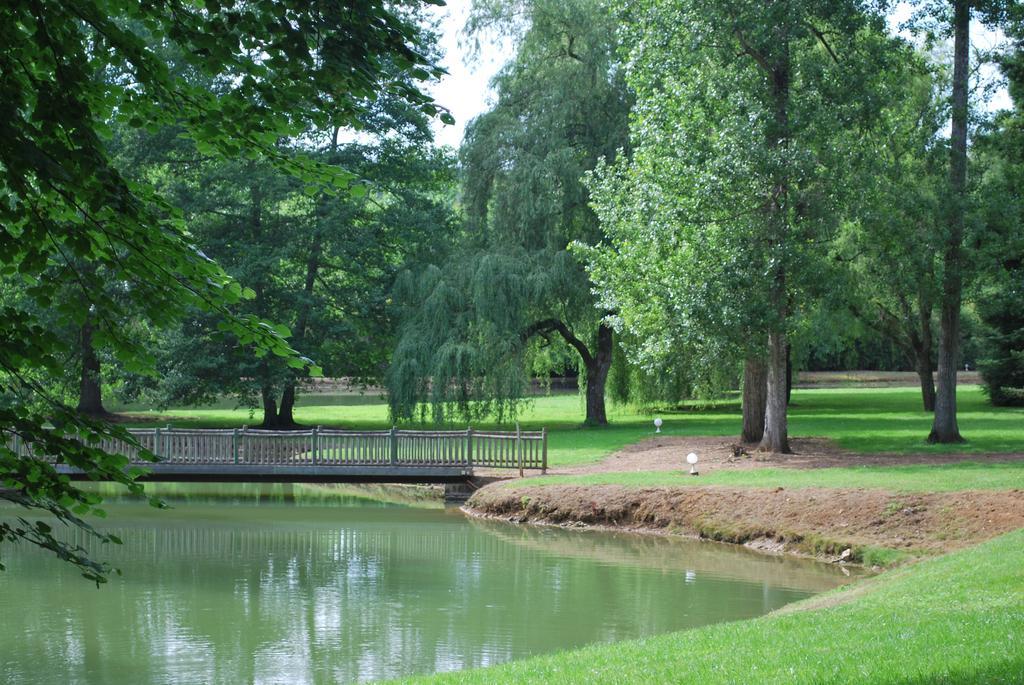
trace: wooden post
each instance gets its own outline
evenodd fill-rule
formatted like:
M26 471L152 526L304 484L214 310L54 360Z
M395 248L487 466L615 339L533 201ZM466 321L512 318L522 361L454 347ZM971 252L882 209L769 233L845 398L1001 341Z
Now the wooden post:
M473 464L473 429L470 427L467 428L466 457L466 464L471 468Z
M232 455L233 463L237 464L239 460L239 432L237 428L232 430Z
M169 422L164 429L165 432L161 433L161 443L159 447L163 452L164 459L173 460L174 455L170 454L170 449L166 443L172 430L172 426Z
M397 465L398 458L398 454L397 431L395 426L393 426L390 432L390 464L393 466Z
M153 449L153 453L158 456L160 456L162 451L162 431L158 426L155 430Z
M547 435L546 428L542 428L542 474L546 474L547 466L547 442L548 440Z
M520 477L524 477L522 443L520 426L518 422L516 424L516 440L517 458L519 474Z
M249 456L243 449L245 445L245 441L246 435L247 425L243 425L238 435L237 448L240 460L242 454L245 453L246 461L250 461Z
M318 425L313 428L311 437L312 447L312 458L313 464L317 464L318 460L319 442L319 433L321 426Z
M20 450L20 435L15 434L13 438L13 451L16 457L21 457Z

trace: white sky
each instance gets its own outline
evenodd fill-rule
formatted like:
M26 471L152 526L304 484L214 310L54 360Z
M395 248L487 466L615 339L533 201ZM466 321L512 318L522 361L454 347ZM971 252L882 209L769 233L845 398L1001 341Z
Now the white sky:
M467 64L468 48L459 43L465 41L461 34L472 0L448 0L446 7L430 8L431 13L440 18L442 31L441 46L444 53L442 64L450 73L428 90L439 104L448 108L456 120L455 126L447 126L435 121L434 127L437 143L457 148L460 144L466 124L476 116L486 111L492 102L493 94L489 85L490 80L513 55L509 42L483 42L479 59L472 64ZM976 49L990 49L1006 40L1002 33L989 31L976 22L972 27L972 43ZM1011 107L1011 102L1005 85L997 89L986 108L993 110ZM911 6L903 1L895 9L890 19L891 30L897 31L899 24L909 18ZM999 79L998 69L990 65L982 70L981 77L985 79Z
M460 45L461 33L473 0L447 0L447 7L430 8L432 14L441 18L441 48L444 53L442 64L450 73L428 91L438 103L450 110L456 121L455 126L447 126L435 121L434 129L437 142L457 148L461 143L466 124L473 118L489 109L491 95L490 80L512 56L511 47L496 42L482 44L480 59L472 65L467 65L468 50Z

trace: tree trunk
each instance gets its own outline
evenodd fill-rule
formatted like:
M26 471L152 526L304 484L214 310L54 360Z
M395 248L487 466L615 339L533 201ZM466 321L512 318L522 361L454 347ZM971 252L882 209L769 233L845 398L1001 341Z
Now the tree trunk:
M265 429L286 430L297 428L298 424L294 421L293 414L295 399L295 389L293 385L285 386L279 406L276 400L276 396L272 388L267 387L261 388L261 398L264 417L260 427Z
M764 434L767 398L767 368L763 359L751 356L746 359L744 366L744 371L742 405L742 414L743 418L741 440L746 443L759 443L762 439Z
M769 334L769 358L767 366L767 394L765 424L765 431L758 449L775 453L789 453L786 392L786 337L784 333L776 331Z
M758 449L774 453L789 453L787 414L787 377L788 343L786 332L789 316L786 263L787 244L789 240L789 182L787 166L783 160L772 172L771 196L767 208L768 233L776 264L770 288L773 323L769 332L769 353L767 373L767 396L764 434ZM777 55L771 60L771 95L773 103L773 121L767 132L767 147L775 153L784 155L790 138L788 110L790 91L790 60L788 36L785 27L779 27L780 36Z
M317 275L320 267L323 245L321 232L317 230L313 237L309 255L307 260L305 280L303 290L303 299L300 305L292 341L293 346L301 352L301 348L304 344L311 311L313 294ZM278 416L280 425L288 427L297 426L293 414L296 392L296 382L293 378L287 383L282 396L280 408Z
M305 340L312 308L312 299L323 253L323 236L321 220L326 206L331 199L323 195L318 199L316 225L306 263L306 272L303 287L303 298L300 303L292 341L293 346L300 352ZM290 427L298 426L293 415L296 393L296 380L290 380L286 385L282 397L278 416L280 425ZM339 127L335 127L332 134L329 163L335 163L338 146Z
M605 392L607 378L612 361L613 345L613 334L612 329L602 323L597 330L597 343L595 353L586 365L586 425L608 425L605 404Z
M93 347L92 336L93 329L91 321L87 319L82 326L80 334L81 367L80 390L77 411L82 414L93 417L101 417L109 415L102 402L101 375L101 365Z
M296 387L294 383L288 383L285 388L282 395L277 417L278 426L284 428L291 428L299 426L294 419L294 409L296 394Z
M274 392L271 387L264 387L260 389L263 409L263 421L260 427L266 429L274 429L279 428L277 404Z
M954 62L952 92L952 126L951 130L949 230L943 257L943 271L941 287L940 328L938 352L937 387L933 425L928 441L934 443L954 443L963 441L958 429L956 413L956 386L959 354L960 314L962 295L962 246L965 218L967 155L968 89L970 0L954 0Z
M594 353L573 332L562 320L552 318L534 322L521 333L521 338L524 343L535 335L556 332L578 353L585 369L586 397L586 425L608 425L605 407L605 395L606 383L613 356L613 330L603 323L599 325L597 332L597 340Z
M918 375L922 394L923 409L927 412L933 412L935 409L936 393L933 375L933 371L930 359L923 354L919 354L916 363L916 371Z

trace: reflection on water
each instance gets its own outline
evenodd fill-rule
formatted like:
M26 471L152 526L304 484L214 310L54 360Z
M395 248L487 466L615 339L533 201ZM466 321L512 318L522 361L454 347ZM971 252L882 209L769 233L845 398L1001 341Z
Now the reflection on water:
M607 642L758 615L844 581L837 569L807 562L761 556L720 545L630 535L529 528L467 521L458 511L369 506L365 502L301 507L276 499L245 502L191 502L166 513L133 503L111 504L109 523L126 543L98 550L125 573L99 590L48 556L23 547L3 549L10 570L0 577L0 682L29 684L204 683L343 683L486 665L598 641Z

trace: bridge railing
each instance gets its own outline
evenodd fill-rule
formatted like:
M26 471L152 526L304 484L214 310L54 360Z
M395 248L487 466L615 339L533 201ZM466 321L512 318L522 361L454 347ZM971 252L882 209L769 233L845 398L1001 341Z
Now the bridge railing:
M138 446L124 440L104 440L99 446L107 452L123 454L136 463L146 463L139 456L139 446L160 457L162 464L302 466L459 466L523 470L547 468L547 431L477 431L470 429L458 431L392 430L378 431L352 431L318 428L302 431L279 431L255 429L188 429L167 427L161 428L129 429ZM31 454L30 446L10 438L7 445L23 456Z

